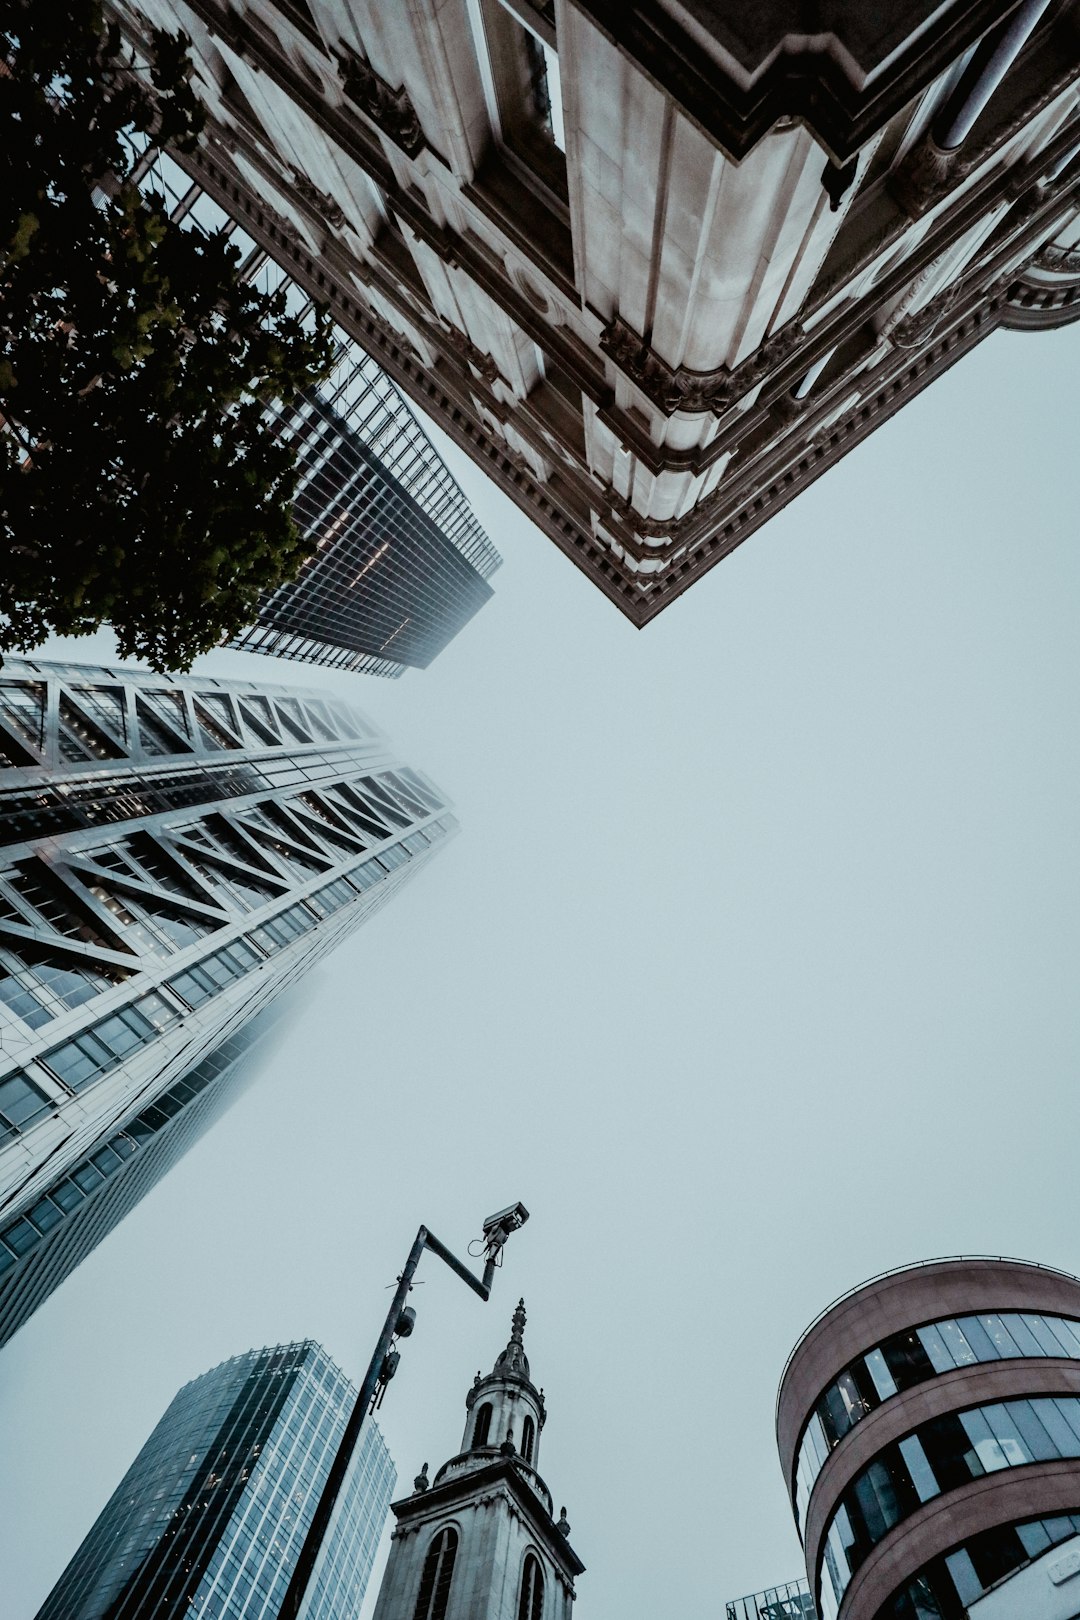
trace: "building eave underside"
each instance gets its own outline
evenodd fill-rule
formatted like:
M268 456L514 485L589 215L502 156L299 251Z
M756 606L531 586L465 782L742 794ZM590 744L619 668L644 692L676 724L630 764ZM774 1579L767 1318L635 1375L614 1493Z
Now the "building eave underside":
M716 515L712 536L642 584L640 576L618 568L618 559L563 513L533 477L476 420L471 403L445 387L449 381L426 368L348 292L340 275L332 276L269 214L215 155L202 148L184 161L217 200L240 217L248 230L315 296L328 301L339 323L490 477L513 500L526 506L533 521L637 628L644 628L672 602L899 409L1002 323L1009 287L988 298L979 290L954 309L935 340L914 354L898 355L895 366L882 366L873 396L863 399L817 443L799 442L778 459L777 474L753 486L749 500L744 489L734 491L730 507Z
M421 409L432 415L442 428L638 628L642 628L698 579L984 336L1001 324L1036 325L1034 318L1008 321L1004 307L1014 288L992 286L1001 269L981 262L930 343L895 353L873 371L873 389L814 439L812 417L826 418L842 396L843 378L794 427L777 420L771 440L735 467L714 496L663 528L664 540L652 545L633 531L650 529L648 519L621 507L574 464L559 465L547 485L483 423L482 408L506 420L510 414L474 373L477 357L452 353L446 334L425 322L423 335L439 355L439 364L428 368L392 325L355 298L349 262L315 214L311 220L325 240L316 257L297 232L269 211L232 164L229 146L259 160L234 130L182 160L191 173L313 296L328 301L336 319ZM652 471L707 462L729 444L726 424L704 452L667 454L635 430L628 414L614 410L614 396L594 356L572 356L559 351L554 359L578 373L573 377L607 423ZM359 121L351 133L352 155L387 194L389 203L434 251L454 263L460 257L484 285L490 277L469 242L435 228L395 180L389 163ZM984 211L1006 190L1016 196L1016 170L997 170L969 189L959 209L947 208L897 274L908 279L961 233L975 204ZM808 344L767 368L758 402L739 422L740 441L753 421L760 426L813 356ZM513 291L492 285L485 288L544 347L561 341L553 330L540 331ZM835 339L834 326L857 327L873 312L858 306L814 327L814 352ZM1023 232L1035 252L1044 215L1064 201L1060 193L1032 212ZM364 266L364 279L393 297L388 268L375 261ZM591 530L595 514L609 538L599 541ZM214 0L191 0L209 18ZM289 88L304 100L310 91L290 82ZM1080 75L1080 64L1069 64L1066 80ZM529 436L527 420L514 418L519 430ZM989 147L1011 132L994 131ZM280 63L264 63L276 77Z
M934 7L927 5L923 23L908 18L908 39L897 42L894 7L868 6L854 8L864 37L856 43L845 15L830 17L831 27L815 27L825 8L796 6L783 0L757 0L748 18L721 15L723 8L709 6L707 22L685 28L659 0L567 0L570 5L587 16L635 67L682 107L699 129L737 161L785 115L804 121L838 164L850 160L863 143L1013 8L1016 0L970 0L952 7L947 18L933 17ZM689 2L681 8L688 17L707 8ZM696 34L709 36L713 50L706 51Z

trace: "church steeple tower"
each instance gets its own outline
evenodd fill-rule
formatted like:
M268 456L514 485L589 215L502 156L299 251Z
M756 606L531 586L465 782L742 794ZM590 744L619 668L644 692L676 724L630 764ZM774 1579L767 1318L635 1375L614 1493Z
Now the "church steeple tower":
M443 1465L429 1485L426 1463L417 1478L413 1495L392 1505L397 1524L373 1620L570 1620L575 1578L585 1568L570 1545L565 1508L556 1522L550 1493L537 1469L540 1435L546 1419L543 1391L534 1386L524 1345L525 1312L523 1299L514 1311L510 1339L487 1376L478 1373L466 1398L467 1414L461 1452Z
M531 1381L530 1369L523 1342L526 1319L524 1300L520 1300L513 1314L510 1340L497 1358L491 1373L484 1378L478 1373L466 1400L467 1416L462 1442L462 1452L488 1453L510 1443L520 1458L534 1469L538 1466L539 1442L546 1415L543 1394Z

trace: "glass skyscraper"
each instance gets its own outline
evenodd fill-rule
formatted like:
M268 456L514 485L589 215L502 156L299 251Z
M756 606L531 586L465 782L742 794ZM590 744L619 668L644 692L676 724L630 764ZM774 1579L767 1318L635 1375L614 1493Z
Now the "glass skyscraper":
M407 667L426 667L493 594L489 580L502 561L455 481L394 384L362 348L338 328L331 376L292 405L267 407L281 435L296 451L300 476L293 508L296 523L317 547L296 579L265 595L256 621L230 644L236 648L389 677L401 676ZM241 255L241 273L266 292L281 293L288 311L304 320L315 308L309 295L168 154L139 160L134 171L144 189L162 195L172 218L191 229L224 233Z
M356 1391L318 1344L306 1341L235 1356L184 1386L176 1395L39 1612L40 1620L275 1620ZM397 1475L380 1431L369 1422L346 1479L302 1614L304 1620L357 1620Z
M0 1340L2 1344L235 1097L245 1080L245 1053L263 1035L280 994L385 902L457 829L443 797L428 779L398 762L387 739L361 715L322 694L248 683L158 676L129 670L9 661L0 671L0 866Z

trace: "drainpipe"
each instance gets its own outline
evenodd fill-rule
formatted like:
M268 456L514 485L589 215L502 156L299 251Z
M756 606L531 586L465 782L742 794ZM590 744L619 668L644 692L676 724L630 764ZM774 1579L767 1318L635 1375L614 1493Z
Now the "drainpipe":
M835 345L813 363L809 369L791 390L792 397L797 400L801 400L808 396L820 376L836 351Z
M933 138L939 150L950 152L960 147L1024 46L1050 4L1050 0L1023 0L1014 14L984 39L945 105L935 126Z

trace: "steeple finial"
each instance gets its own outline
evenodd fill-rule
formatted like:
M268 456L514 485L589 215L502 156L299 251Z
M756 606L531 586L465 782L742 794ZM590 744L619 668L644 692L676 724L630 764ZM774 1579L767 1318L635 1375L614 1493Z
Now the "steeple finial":
M494 1374L511 1373L529 1378L529 1363L524 1350L523 1336L527 1318L524 1299L520 1299L513 1313L510 1338L505 1348L496 1359Z

